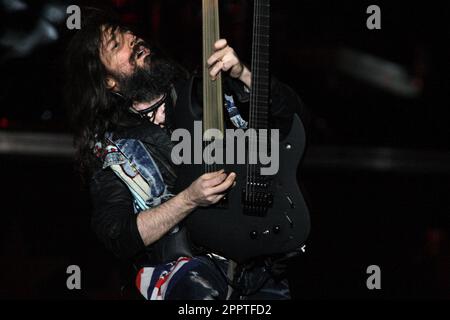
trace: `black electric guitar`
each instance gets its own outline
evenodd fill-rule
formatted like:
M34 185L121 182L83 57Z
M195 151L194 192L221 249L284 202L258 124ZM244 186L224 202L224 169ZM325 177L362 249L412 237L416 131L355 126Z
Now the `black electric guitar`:
M255 257L290 252L301 247L309 235L310 225L308 209L297 183L297 168L303 154L305 143L305 132L299 117L295 114L290 134L282 141L275 141L279 147L279 171L270 175L264 175L261 171L265 166L258 161L260 139L265 139L269 147L274 136L261 134L251 135L245 140L245 129L231 147L225 138L224 106L222 98L222 85L220 77L213 82L209 76L206 61L213 52L213 44L219 37L218 0L203 0L203 106L202 119L197 119L193 110L177 110L175 123L178 128L186 128L194 137L194 121L203 120L203 156L200 163L179 165L178 190L184 189L203 173L215 171L224 168L228 172L237 172L236 186L230 190L224 200L213 206L198 209L189 215L185 221L191 238L195 244L238 262L243 262ZM257 131L268 128L269 102L269 50L270 0L254 0L254 29L252 49L252 83L248 127ZM246 141L244 150L238 148L238 139ZM192 155L199 156L198 149L192 148ZM271 156L278 150L269 150Z

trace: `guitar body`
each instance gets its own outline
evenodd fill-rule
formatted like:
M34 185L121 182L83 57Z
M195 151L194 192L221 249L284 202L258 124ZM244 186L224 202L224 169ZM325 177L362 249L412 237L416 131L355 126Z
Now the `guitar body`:
M295 114L289 135L280 143L279 156L280 162L278 174L271 176L265 176L267 186L261 187L258 191L271 196L271 204L265 206L261 212L254 212L246 201L245 196L247 181L246 164L226 164L221 166L228 172L233 172L237 173L236 184L228 193L226 199L217 205L205 208L199 208L189 215L185 221L191 240L199 246L240 263L256 257L289 252L301 248L308 236L310 228L309 212L296 180L298 165L303 155L305 143L305 134L303 124ZM188 186L204 172L204 164L183 165L178 166L180 172L177 185L180 191ZM178 120L186 120L185 112L180 112ZM225 148L224 153L231 152Z

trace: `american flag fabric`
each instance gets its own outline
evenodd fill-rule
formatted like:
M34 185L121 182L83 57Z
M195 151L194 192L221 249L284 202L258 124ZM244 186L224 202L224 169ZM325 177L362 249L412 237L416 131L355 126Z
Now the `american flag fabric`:
M199 264L197 260L185 257L180 257L179 259L173 262L155 266L150 266L141 268L136 277L136 283L137 287L143 296L148 300L164 300L167 294L176 282Z

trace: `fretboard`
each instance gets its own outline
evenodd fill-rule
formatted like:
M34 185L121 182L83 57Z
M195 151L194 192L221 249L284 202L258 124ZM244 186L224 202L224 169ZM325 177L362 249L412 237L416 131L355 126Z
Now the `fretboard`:
M252 62L251 66L252 74L252 88L250 98L250 113L249 126L256 129L267 128L268 124L269 100L269 90L270 86L269 71L269 64L270 24L270 0L254 0L254 7L253 33L252 48Z

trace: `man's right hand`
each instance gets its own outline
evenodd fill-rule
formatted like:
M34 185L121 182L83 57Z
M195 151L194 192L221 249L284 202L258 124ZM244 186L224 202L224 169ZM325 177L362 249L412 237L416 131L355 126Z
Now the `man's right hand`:
M197 179L187 188L170 199L157 206L141 212L137 216L137 224L139 232L144 244L147 246L158 240L163 236L198 206L208 206L216 203L225 196L227 190L232 187L236 177L236 173L225 174L223 170L204 174Z
M222 168L222 170L204 174L194 181L188 188L184 190L185 199L196 206L208 206L216 203L225 196L227 190L234 185L236 174L233 172L227 175Z

